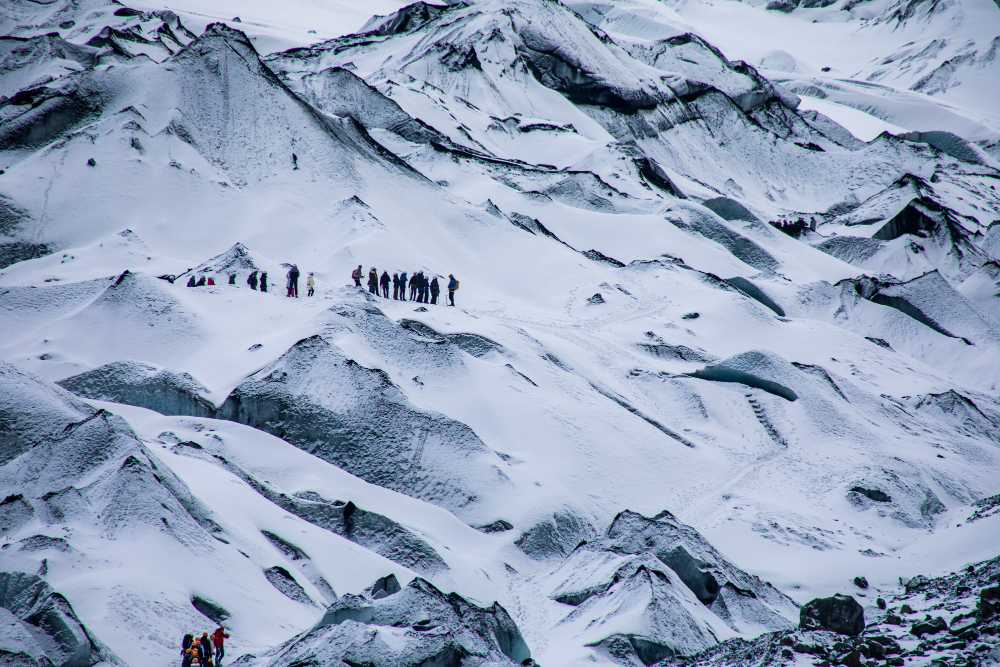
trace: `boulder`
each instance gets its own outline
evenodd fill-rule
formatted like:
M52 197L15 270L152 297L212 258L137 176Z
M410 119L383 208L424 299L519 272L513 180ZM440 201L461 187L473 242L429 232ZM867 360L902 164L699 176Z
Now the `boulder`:
M800 628L810 630L823 629L851 636L858 636L865 628L863 607L852 597L838 594L831 597L814 599L802 607L800 611Z
M918 637L928 634L935 634L947 629L947 624L941 616L930 620L917 622L911 627L910 633Z

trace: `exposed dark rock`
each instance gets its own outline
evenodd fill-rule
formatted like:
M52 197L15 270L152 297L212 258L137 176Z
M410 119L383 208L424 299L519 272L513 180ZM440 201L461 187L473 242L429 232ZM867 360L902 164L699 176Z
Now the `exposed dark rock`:
M600 293L596 293L587 299L587 303L593 305L598 305L606 303L605 299L603 297Z
M832 597L814 599L801 608L799 627L805 629L823 629L851 636L859 636L864 629L864 609L853 597L838 594Z
M866 589L869 587L869 583L865 577L854 577L854 584L858 587L862 589Z
M947 629L948 625L943 618L939 616L927 621L923 621L915 623L911 626L910 633L918 637L928 634L936 634Z

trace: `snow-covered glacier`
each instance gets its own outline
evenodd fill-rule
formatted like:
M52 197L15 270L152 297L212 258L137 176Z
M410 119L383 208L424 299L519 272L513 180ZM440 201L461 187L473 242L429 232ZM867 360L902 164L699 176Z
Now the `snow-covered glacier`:
M226 626L226 662L251 667L826 665L983 667L1000 663L1000 68L1000 5L992 0L508 0L240 3L223 0L14 0L0 5L0 664L23 666L161 665L180 660L181 637ZM368 273L438 279L435 304L368 291ZM297 299L285 280L298 271Z

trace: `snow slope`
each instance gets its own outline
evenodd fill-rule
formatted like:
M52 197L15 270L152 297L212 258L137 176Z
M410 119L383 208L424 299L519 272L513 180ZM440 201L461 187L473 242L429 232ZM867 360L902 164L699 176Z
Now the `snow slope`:
M764 8L753 3L507 0L365 7L333 3L305 5L67 2L10 5L0 10L0 356L0 571L69 600L60 617L87 629L92 659L138 666L172 660L182 634L226 623L230 657L253 665L354 664L645 664L796 626L799 603L837 592L851 592L869 609L903 577L942 574L997 555L996 515L969 522L978 501L1000 493L1000 300L1000 177L987 32L1000 10L987 3ZM436 277L443 290L437 305L383 298L354 287L349 275L358 268ZM11 644L28 657L56 650L15 606L0 600ZM302 270L299 299L286 297L285 273L294 264ZM449 273L460 280L455 309L444 306ZM878 69L875 58L905 58L909 68ZM250 290L248 278L268 272L269 292ZM190 278L212 278L215 285L187 288ZM310 271L318 294L304 295Z

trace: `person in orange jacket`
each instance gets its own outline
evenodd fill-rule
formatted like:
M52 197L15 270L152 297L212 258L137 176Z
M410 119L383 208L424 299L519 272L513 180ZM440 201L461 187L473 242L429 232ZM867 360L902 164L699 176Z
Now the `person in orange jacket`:
M222 659L224 655L224 640L231 636L225 632L224 626L219 626L211 636L212 642L215 648L215 657L216 667L221 667Z

